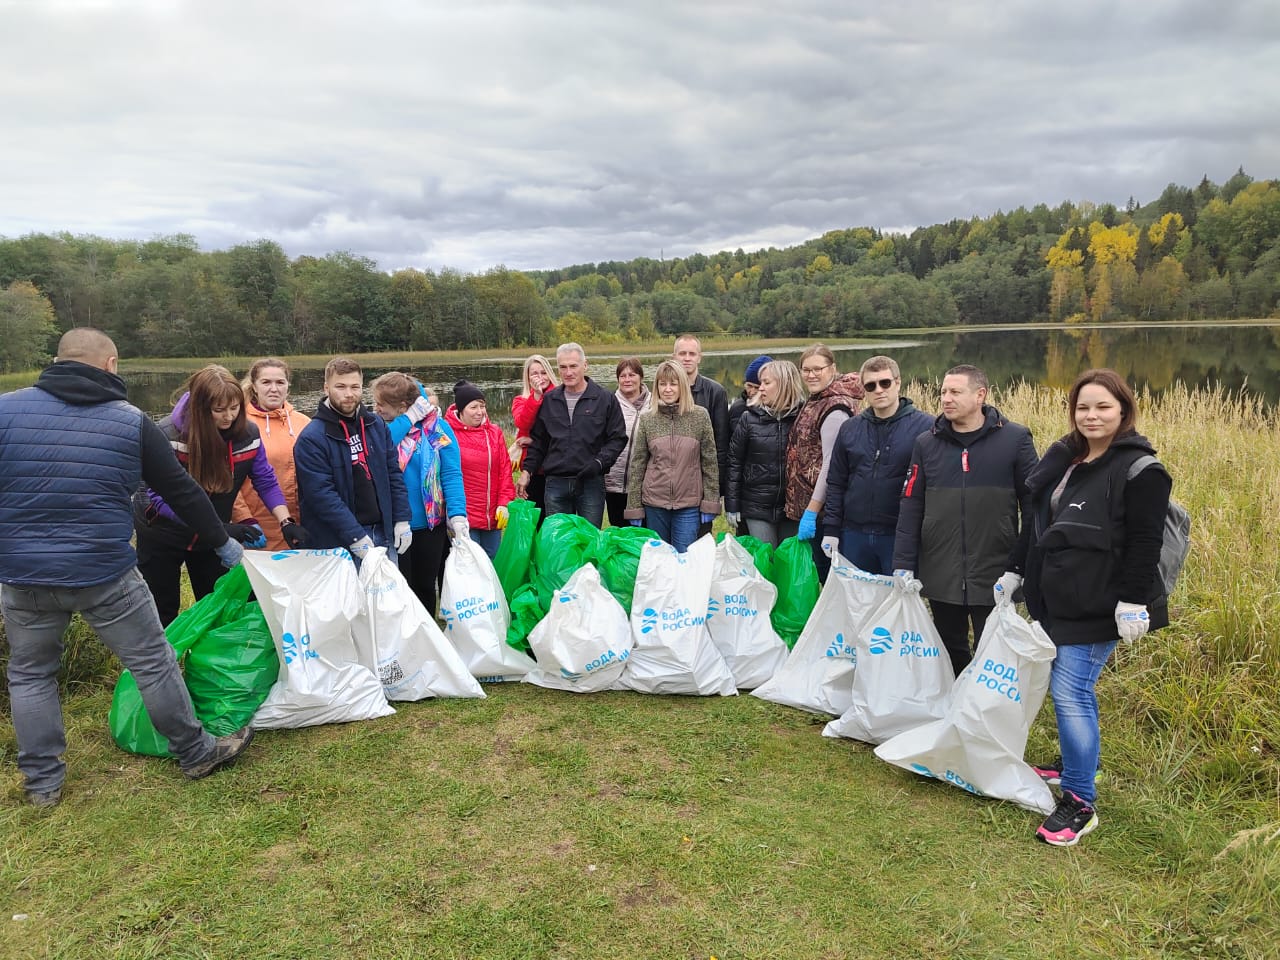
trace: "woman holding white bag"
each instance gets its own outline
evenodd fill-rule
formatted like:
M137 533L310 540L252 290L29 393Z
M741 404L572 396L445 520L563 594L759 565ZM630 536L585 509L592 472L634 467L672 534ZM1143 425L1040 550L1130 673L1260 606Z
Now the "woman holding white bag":
M1168 623L1167 598L1157 571L1172 482L1148 440L1136 432L1136 401L1132 389L1116 371L1095 368L1080 375L1070 391L1068 409L1070 432L1051 446L1029 479L1035 508L1033 531L1025 529L1011 560L1011 567L994 586L997 603L1018 588L1025 572L1025 592L1029 613L1043 625L1057 648L1050 679L1062 755L1060 763L1035 768L1045 779L1061 781L1061 801L1036 832L1039 840L1057 846L1071 846L1097 826L1095 777L1101 748L1095 683L1120 638L1128 642ZM1153 457L1149 464L1130 478L1131 467L1142 457Z

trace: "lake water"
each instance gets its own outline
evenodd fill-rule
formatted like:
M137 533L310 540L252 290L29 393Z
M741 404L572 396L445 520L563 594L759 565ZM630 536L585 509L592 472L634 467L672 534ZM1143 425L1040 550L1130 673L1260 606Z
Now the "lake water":
M1276 324L1241 326L1189 326L1101 327L945 332L871 338L854 343L830 344L842 371L857 370L865 358L882 352L898 360L905 380L938 381L946 369L963 362L982 367L995 387L1022 380L1067 388L1079 372L1093 366L1113 367L1129 378L1131 383L1158 393L1180 382L1189 385L1220 385L1232 391L1243 389L1273 405L1280 400L1280 325ZM484 389L491 417L511 432L510 401L520 388L519 378L523 356L495 349L495 359L478 359L456 364L400 367L436 389L444 405L450 403L452 384L464 377ZM803 348L733 350L720 347L705 354L700 372L723 383L732 398L741 391L745 366L762 351L777 359L797 361ZM185 375L132 369L125 374L132 401L155 416L166 414ZM295 368L290 396L296 407L309 415L320 401L323 368ZM610 389L617 388L613 369L626 348L613 348L588 357L589 376ZM668 355L640 353L649 380L657 363ZM365 384L391 367L371 366L365 368ZM935 406L923 397L917 399L926 410Z

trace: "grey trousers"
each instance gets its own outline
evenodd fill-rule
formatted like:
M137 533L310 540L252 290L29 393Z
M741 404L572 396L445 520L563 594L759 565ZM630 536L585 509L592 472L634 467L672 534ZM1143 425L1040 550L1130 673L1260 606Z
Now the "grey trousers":
M114 581L85 588L2 586L0 599L10 651L7 671L13 724L18 747L17 763L28 791L46 792L61 788L65 777L66 738L57 680L65 632L73 613L78 611L136 679L141 698L157 731L168 739L170 748L184 768L201 763L213 753L214 741L197 720L171 645L166 640L154 602L136 566Z
M757 519L745 518L745 522L749 535L768 543L775 548L784 540L797 535L799 522L785 518L777 523Z

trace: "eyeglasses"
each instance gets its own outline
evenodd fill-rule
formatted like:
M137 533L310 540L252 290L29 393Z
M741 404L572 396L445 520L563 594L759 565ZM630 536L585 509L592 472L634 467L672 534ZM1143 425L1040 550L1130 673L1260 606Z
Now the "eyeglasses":
M869 380L864 382L864 389L871 392L883 391L891 388L896 378L890 378L875 380Z
M831 366L830 362L817 367L804 367L801 369L801 373L806 376L815 376L819 374L830 366Z

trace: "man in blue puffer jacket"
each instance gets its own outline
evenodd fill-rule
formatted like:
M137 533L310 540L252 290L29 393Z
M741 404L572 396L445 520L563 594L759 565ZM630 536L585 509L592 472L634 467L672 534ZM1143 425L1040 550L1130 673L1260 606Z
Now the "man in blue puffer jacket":
M934 418L917 409L911 400L901 396L900 366L888 356L874 356L863 363L859 376L865 393L866 409L840 426L828 474L828 495L825 502L823 550L830 556L837 546L842 557L866 572L887 575L893 571L893 550L901 497L915 437L931 428Z
M63 636L73 613L78 611L133 675L153 726L166 737L187 778L200 779L234 759L252 740L252 726L215 740L197 721L172 648L166 640L152 597L139 573L130 539L133 533L131 497L141 482L157 491L229 568L239 562L243 548L228 536L207 495L177 461L166 437L149 417L128 403L113 341L98 330L76 327L61 337L55 362L43 371L35 386L0 396L0 600L10 652L8 674L12 719L28 803L47 808L60 803L66 771L66 740L57 682Z

